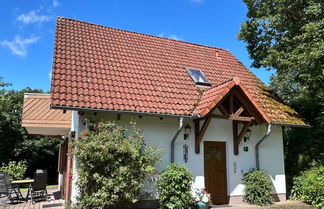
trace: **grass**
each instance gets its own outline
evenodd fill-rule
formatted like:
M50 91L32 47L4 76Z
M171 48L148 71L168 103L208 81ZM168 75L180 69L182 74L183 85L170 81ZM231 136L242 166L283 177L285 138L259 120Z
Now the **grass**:
M49 189L53 188L57 188L59 186L57 185L49 185L45 188ZM20 188L20 191L23 192L27 192L28 190L28 188Z

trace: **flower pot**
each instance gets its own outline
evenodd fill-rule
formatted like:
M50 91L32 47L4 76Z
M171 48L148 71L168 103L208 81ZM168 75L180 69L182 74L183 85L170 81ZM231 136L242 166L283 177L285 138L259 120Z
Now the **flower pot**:
M204 202L197 202L196 205L197 209L208 209L208 204Z

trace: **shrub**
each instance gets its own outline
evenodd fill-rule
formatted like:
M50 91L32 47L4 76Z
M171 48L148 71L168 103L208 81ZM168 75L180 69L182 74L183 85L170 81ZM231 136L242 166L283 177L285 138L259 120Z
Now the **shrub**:
M117 205L123 204L123 209L127 203L133 203L137 201L139 196L142 185L146 176L155 172L155 163L159 160L160 155L155 147L145 145L143 138L133 124L129 136L125 136L125 130L121 127L113 123L100 123L92 129L94 130L84 132L82 137L76 143L76 156L78 164L78 178L77 182L79 193L78 200L80 204L79 208L121 208Z
M159 198L161 208L166 209L191 208L193 202L191 192L192 183L193 179L192 174L185 166L181 166L176 164L171 164L167 166L166 170L162 172L159 179L157 183L158 186Z
M243 177L243 184L245 185L244 190L244 195L243 199L246 203L258 205L263 206L272 204L273 200L271 193L272 189L272 182L268 174L264 171L255 169L250 172L246 173Z
M324 166L322 165L313 163L313 167L310 169L301 173L301 175L295 178L294 179L294 184L291 193L291 198L300 200L306 203L311 204L315 207L318 208L324 208Z
M10 181L11 180L18 180L23 178L25 174L27 168L26 161L21 161L17 163L16 161L11 161L6 165L7 164L2 164L1 168L0 166L0 171L8 173Z

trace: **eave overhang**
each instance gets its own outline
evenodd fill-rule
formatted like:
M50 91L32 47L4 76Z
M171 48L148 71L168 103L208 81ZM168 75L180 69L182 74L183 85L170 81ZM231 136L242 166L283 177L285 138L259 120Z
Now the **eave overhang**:
M41 135L54 136L67 135L71 128L71 111L54 110L50 108L50 94L31 94L29 93L24 95L23 109L22 120L22 126L26 129L29 134L37 134Z

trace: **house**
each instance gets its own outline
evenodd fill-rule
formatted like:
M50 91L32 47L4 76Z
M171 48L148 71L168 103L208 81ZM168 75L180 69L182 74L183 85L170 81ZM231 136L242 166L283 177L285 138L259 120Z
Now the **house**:
M138 126L143 132L145 142L158 146L163 152L163 159L157 167L160 172L170 163L174 162L187 166L192 172L195 178L194 187L205 187L212 195L212 199L215 204L242 201L243 192L242 175L253 168L259 168L268 172L271 176L274 188L272 193L276 199L282 201L286 199L286 195L282 128L289 126L306 126L295 111L278 100L261 81L227 50L111 28L66 18L57 18L51 89L51 95L48 99L48 111L60 111L60 118L70 117L71 126L63 132L58 129L56 134L50 132L47 134L64 136L61 145L59 165L61 188L66 199L74 201L77 194L75 183L77 179L76 167L77 163L73 155L71 141L83 132L85 119L116 121L121 124L127 124L131 120L135 120ZM41 117L34 123L39 124L39 133L44 134ZM27 110L24 105L24 117ZM152 199L157 198L152 193Z

